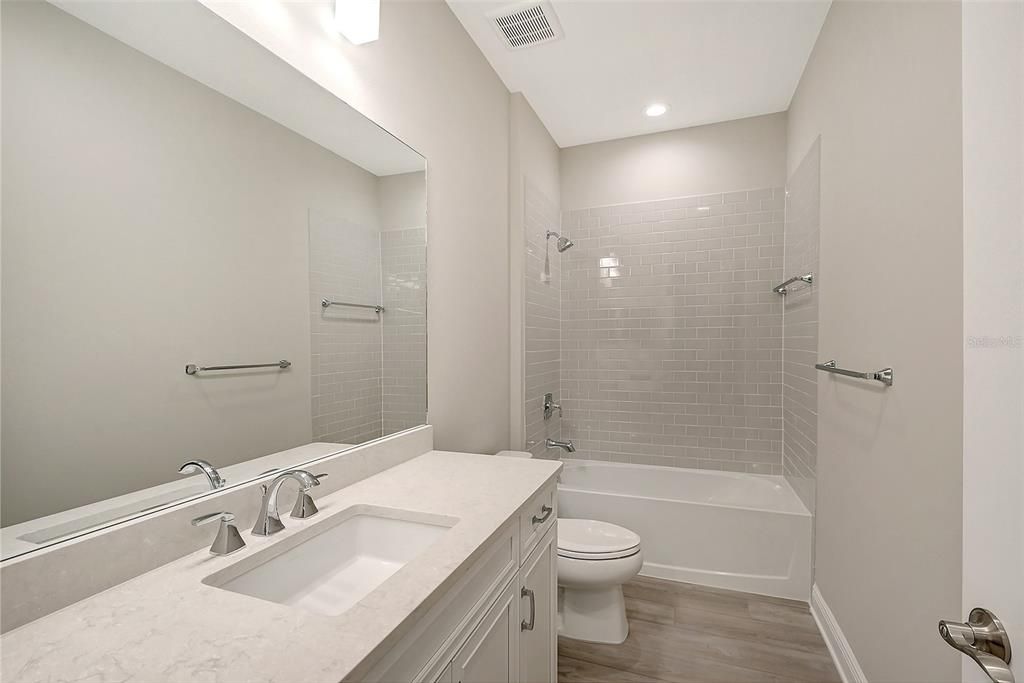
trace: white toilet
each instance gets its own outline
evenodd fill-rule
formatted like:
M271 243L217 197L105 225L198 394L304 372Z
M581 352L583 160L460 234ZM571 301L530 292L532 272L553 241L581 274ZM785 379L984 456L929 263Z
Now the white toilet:
M619 644L625 641L629 631L625 610L622 585L639 573L643 561L639 535L625 528L606 522L582 519L567 519L559 517L558 521L557 566L559 593L559 634L570 638L599 643ZM512 457L532 457L531 453L520 451L501 451L496 455Z
M618 644L624 642L629 632L625 611L622 585L639 573L643 561L639 535L625 528L605 522L593 520L558 518L557 562L558 584L560 588L560 634L570 638L600 643Z

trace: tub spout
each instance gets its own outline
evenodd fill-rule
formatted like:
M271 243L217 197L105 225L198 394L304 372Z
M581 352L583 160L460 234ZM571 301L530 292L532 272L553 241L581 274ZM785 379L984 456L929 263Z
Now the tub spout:
M551 439L546 439L546 446L548 449L555 448L560 448L569 453L573 453L576 452L576 448L571 440L565 441L559 441Z

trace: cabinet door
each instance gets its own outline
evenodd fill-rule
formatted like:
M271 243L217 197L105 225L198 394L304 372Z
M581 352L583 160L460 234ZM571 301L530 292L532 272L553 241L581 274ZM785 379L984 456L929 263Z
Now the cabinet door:
M557 666L556 587L557 554L556 549L557 528L551 528L520 569L520 603L519 670L521 683L555 683Z
M483 619L456 654L451 667L455 683L516 683L518 679L518 658L517 647L519 631L517 589L517 582L514 578L500 594Z

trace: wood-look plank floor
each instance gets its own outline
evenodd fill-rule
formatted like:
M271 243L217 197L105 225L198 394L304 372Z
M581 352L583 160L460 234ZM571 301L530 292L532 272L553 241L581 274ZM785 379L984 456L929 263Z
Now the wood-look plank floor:
M840 679L806 603L642 577L638 577L623 587L631 633L622 645L601 645L564 638L559 638L558 681L562 683L837 683Z

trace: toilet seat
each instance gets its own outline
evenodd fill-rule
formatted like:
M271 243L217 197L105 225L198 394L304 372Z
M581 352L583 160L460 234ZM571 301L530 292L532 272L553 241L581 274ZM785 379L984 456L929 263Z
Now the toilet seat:
M640 537L632 531L610 523L594 520L559 518L558 525L557 554L561 557L584 560L607 560L629 557L640 552Z
M558 556L563 558L590 561L619 559L630 557L640 552L641 548L637 546L630 549L621 551L614 551L606 553L581 553L563 550L558 550Z

